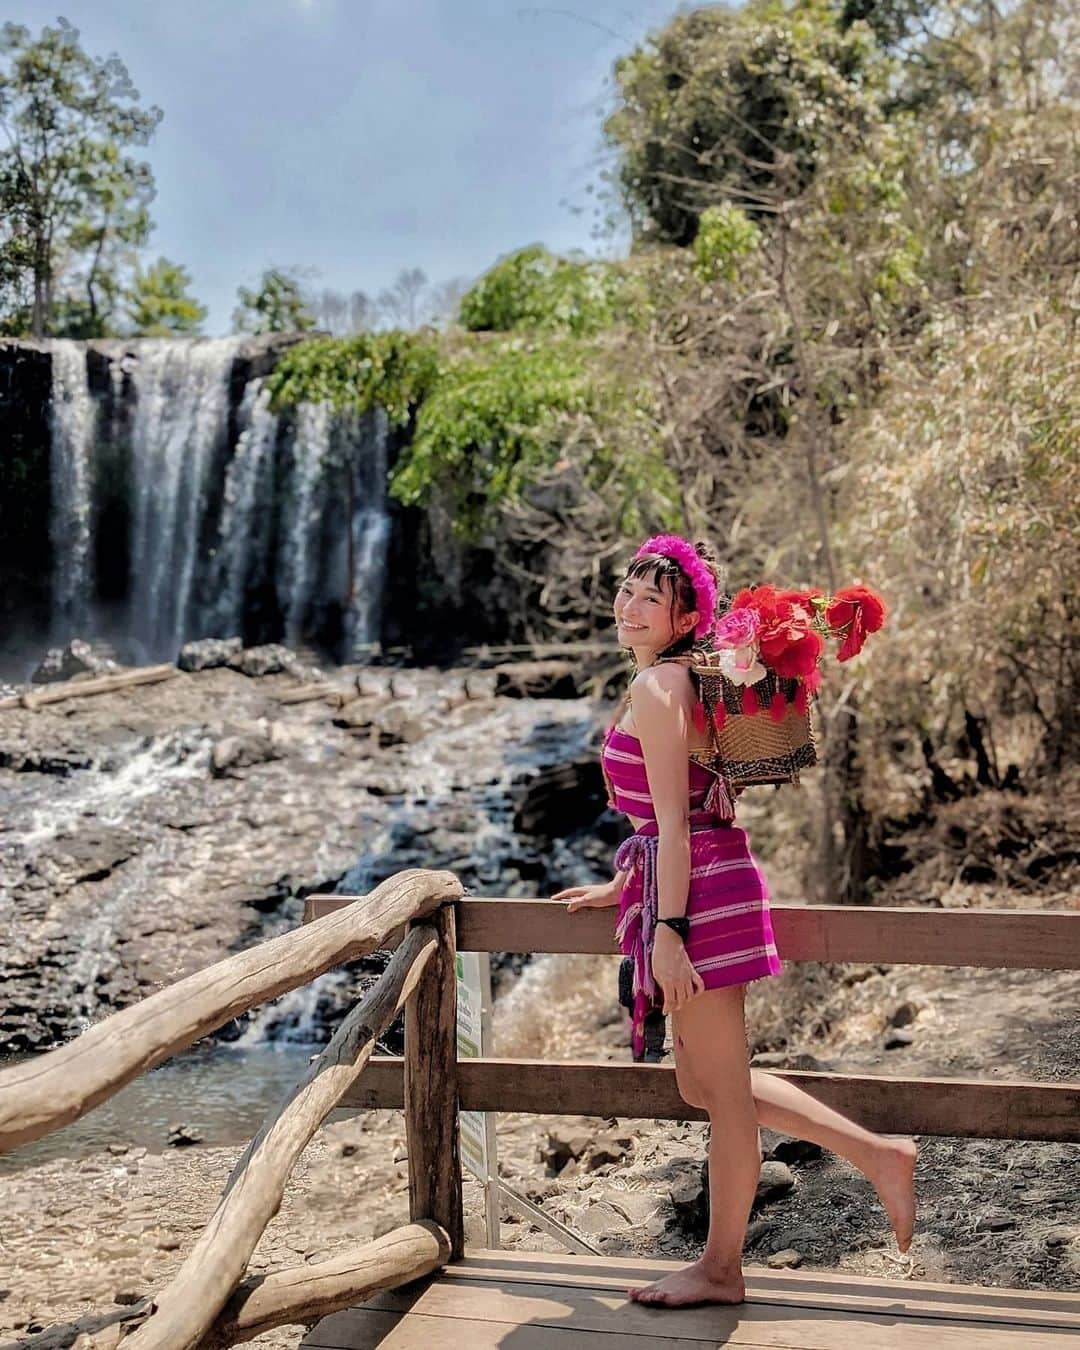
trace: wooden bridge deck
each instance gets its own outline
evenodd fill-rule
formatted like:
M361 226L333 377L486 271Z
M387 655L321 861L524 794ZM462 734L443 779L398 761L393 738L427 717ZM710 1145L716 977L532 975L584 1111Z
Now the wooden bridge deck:
M912 1282L888 1282L843 1275L750 1269L747 1302L736 1308L648 1309L627 1301L626 1286L650 1281L680 1266L679 1262L476 1250L430 1279L325 1318L310 1331L301 1344L311 1350L496 1350L650 1350L701 1350L706 1346L766 1347L770 1350L991 1350L1061 1350L1080 1343L1080 1296Z

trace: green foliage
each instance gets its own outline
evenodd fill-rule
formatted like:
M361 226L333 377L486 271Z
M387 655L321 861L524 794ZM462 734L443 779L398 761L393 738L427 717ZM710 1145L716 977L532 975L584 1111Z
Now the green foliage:
M199 335L207 314L207 309L189 294L190 276L184 267L161 257L146 269L137 268L133 282L126 294L126 310L131 331L134 335L151 337Z
M612 326L619 316L623 284L618 269L611 264L593 260L561 258L534 244L503 257L479 279L461 300L459 315L461 324L470 331L510 331L519 329L565 331L582 337Z
M336 408L361 413L379 405L395 425L405 425L437 381L440 371L440 351L427 336L392 330L343 338L316 338L291 346L283 355L268 380L272 401L276 408L293 407L302 402L329 404Z
M125 67L118 57L92 58L80 47L78 31L63 18L34 38L22 24L6 23L0 31L0 296L5 325L12 329L29 312L29 327L36 337L56 331L57 308L65 331L94 336L109 329L109 307L120 292L118 273L150 233L149 205L155 191L150 167L127 152L125 147L146 144L161 119L160 109L142 109Z
M412 433L391 478L390 491L406 504L423 505L436 501L450 514L456 534L473 540L496 523L501 510L522 498L546 473L580 460L588 487L611 492L611 515L636 529L649 511L669 524L677 485L662 456L648 394L625 386L612 376L611 355L568 337L471 338L455 342L436 334L421 335L391 331L345 339L312 339L287 350L270 378L271 397L278 408L314 401L360 412L379 405L397 425L412 424Z
M233 328L236 333L262 334L280 332L306 331L314 327L315 321L307 308L299 281L283 269L271 268L264 271L257 290L242 286L238 288L238 304L232 316Z
M701 215L693 247L697 271L702 280L709 283L719 280L734 281L739 261L759 247L761 240L761 230L740 208L726 205L706 208Z
M807 189L831 157L868 145L881 118L889 67L865 23L842 27L834 6L822 0L785 4L772 0L755 0L736 10L715 6L681 14L615 67L618 105L605 124L606 135L620 153L620 182L639 237L690 245L697 234L699 216L706 207L728 200L755 217L769 215Z

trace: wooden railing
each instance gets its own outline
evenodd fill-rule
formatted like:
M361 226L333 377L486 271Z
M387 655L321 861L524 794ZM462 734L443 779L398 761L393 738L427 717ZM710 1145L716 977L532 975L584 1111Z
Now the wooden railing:
M464 1249L457 1142L453 914L449 904L463 893L451 873L419 871L398 873L360 903L216 964L103 1021L69 1044L0 1073L0 1151L40 1137L87 1113L144 1070L154 1067L242 1012L317 977L332 966L384 948L395 949L384 973L348 1015L283 1105L270 1114L233 1169L216 1210L170 1283L150 1300L52 1330L49 1343L106 1350L122 1341L133 1350L202 1350L246 1340L275 1326L311 1321L431 1272ZM286 1181L298 1157L331 1110L343 1103L371 1056L376 1041L404 1006L410 1029L405 1091L410 1139L410 1224L319 1264L275 1271L240 1283L259 1238L280 1206Z
M777 944L785 960L1080 970L1080 914L1044 911L952 911L928 909L774 906L772 912ZM895 1133L1080 1142L1080 1083L901 1077L771 1069L872 1129ZM705 1119L705 1113L681 1100L673 1067L666 1065L489 1058L465 1060L458 1066L460 1106L465 1109L669 1119ZM563 906L546 901L469 898L455 904L458 946L463 950L545 953L613 953L612 910L586 910L568 916ZM347 1104L363 1108L401 1106L404 1094L402 1062L396 1058L374 1058L362 1083L346 1095ZM306 918L336 912L353 902L346 896L315 896L307 902Z
M0 1152L39 1137L83 1115L129 1081L255 1005L304 984L333 966L382 948L394 951L384 973L347 1017L283 1106L272 1112L234 1167L217 1209L169 1285L150 1300L52 1330L49 1343L107 1350L123 1340L128 1349L206 1350L245 1340L277 1325L307 1323L429 1273L464 1251L464 1233L458 1127L458 1109L681 1119L705 1115L681 1100L671 1066L492 1058L457 1061L455 951L613 953L611 910L570 915L550 901L466 898L452 873L419 871L400 872L366 897L318 896L306 902L305 927L228 958L105 1020L71 1043L0 1074ZM338 1106L404 1108L409 1172L410 1224L325 1262L242 1280L251 1254L281 1202L285 1182L300 1153L332 1109ZM1080 915L1042 912L773 907L774 927L786 960L848 961L1080 970ZM869 1126L893 1132L1080 1142L1080 1083L923 1079L777 1071ZM377 1038L405 1006L404 1057L371 1057Z

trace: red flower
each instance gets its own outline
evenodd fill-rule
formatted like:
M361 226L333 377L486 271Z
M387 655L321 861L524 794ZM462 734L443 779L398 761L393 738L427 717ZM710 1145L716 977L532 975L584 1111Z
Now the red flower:
M837 655L839 662L849 660L861 651L867 634L879 630L884 624L887 612L884 600L867 586L854 585L837 591L826 610L826 621L832 628L840 630L845 634Z
M811 674L816 668L824 646L823 638L817 633L809 629L803 636L783 649L771 663L776 673L783 678L805 677Z

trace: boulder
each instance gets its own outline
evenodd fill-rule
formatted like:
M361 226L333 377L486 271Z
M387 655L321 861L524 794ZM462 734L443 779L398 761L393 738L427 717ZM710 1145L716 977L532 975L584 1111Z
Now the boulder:
M549 839L563 838L590 825L604 809L606 793L601 770L595 755L580 757L542 770L529 779L514 815L514 830L521 834Z
M803 1259L801 1253L794 1249L788 1248L768 1255L766 1262L767 1266L774 1269L787 1269L796 1268L801 1265Z
M179 653L177 663L181 671L192 672L229 665L242 651L242 640L238 637L231 638L210 638L189 642L182 647Z
M754 1207L770 1203L789 1193L795 1187L795 1179L787 1165L780 1161L766 1160L761 1166L754 1201Z
M117 671L119 667L117 662L82 640L74 639L62 648L51 648L31 676L31 683L36 684L66 681L80 675L102 674Z
M548 1131L546 1143L539 1150L540 1161L544 1163L551 1173L560 1173L572 1160L576 1161L582 1157L592 1142L588 1135L580 1134L570 1135L559 1130Z

